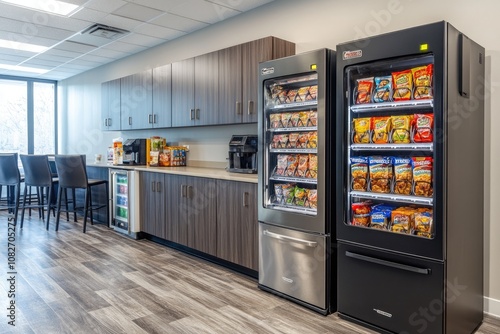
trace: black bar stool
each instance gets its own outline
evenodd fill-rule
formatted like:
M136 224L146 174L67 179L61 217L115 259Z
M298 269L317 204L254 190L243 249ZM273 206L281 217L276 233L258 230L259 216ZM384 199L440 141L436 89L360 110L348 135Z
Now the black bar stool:
M14 226L17 222L17 218L19 205L20 193L20 187L21 179L18 166L18 153L2 153L0 156L0 198L1 196L1 190L5 185L7 188L7 198L6 205L0 208L9 210L13 209L14 213Z
M103 208L106 209L107 221L109 221L109 211L108 200L102 205L92 205L91 192L92 187L100 185L105 186L106 198L109 198L108 180L88 179L86 169L85 155L55 155L55 161L59 182L59 186L57 199L56 230L58 231L61 208L61 202L62 192L71 189L73 193L75 189L84 189L84 201L83 210L84 214L83 231L85 234L88 212L92 218L92 211ZM74 196L73 210L70 212L75 212L83 207L76 207L76 199ZM91 218L91 224L93 224L93 220Z
M25 211L26 208L36 208L41 209L41 217L43 221L45 218L44 209L45 205L47 209L47 215L46 228L48 231L49 225L51 207L55 213L55 207L51 205L52 197L53 176L49 166L48 157L45 155L20 155L21 161L23 165L24 173L24 179L25 185L23 198L21 218L21 223L20 227L23 228L23 224ZM38 203L34 204L30 203L26 204L26 200L28 195L29 189L36 186ZM46 204L44 204L44 199L46 199Z

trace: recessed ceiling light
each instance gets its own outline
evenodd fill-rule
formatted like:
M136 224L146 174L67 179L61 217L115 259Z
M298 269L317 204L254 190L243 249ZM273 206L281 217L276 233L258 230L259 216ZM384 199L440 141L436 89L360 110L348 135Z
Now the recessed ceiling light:
M29 67L20 66L14 65L0 64L0 69L4 69L9 70L27 72L41 74L48 72L48 70L44 69Z
M42 0L44 1L36 0L0 0L3 2L11 4L18 6L29 8L34 10L46 12L59 15L70 16L75 13L80 6L56 0Z
M36 53L39 53L44 52L49 48L47 47L33 44L18 42L17 41L0 39L0 48L7 48L16 50L25 51Z

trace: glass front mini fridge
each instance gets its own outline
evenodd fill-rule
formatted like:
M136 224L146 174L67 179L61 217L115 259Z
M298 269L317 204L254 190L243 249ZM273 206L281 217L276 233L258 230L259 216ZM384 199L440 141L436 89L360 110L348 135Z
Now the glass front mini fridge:
M483 315L483 219L484 49L445 21L337 45L337 169L337 192L344 194L337 199L338 277L338 310L341 316L380 331L399 333L470 333L481 323Z
M331 232L329 204L333 182L329 173L333 135L334 107L333 103L335 78L334 69L335 54L332 50L323 49L259 64L259 157L258 213L259 227L259 288L290 299L323 314L330 313L335 304L335 296L330 284L332 279Z
M121 169L109 168L110 192L110 209L111 213L110 218L110 226L116 231L127 235L137 240L140 231L139 220L139 196L137 196L136 192L138 188L138 182L137 171Z

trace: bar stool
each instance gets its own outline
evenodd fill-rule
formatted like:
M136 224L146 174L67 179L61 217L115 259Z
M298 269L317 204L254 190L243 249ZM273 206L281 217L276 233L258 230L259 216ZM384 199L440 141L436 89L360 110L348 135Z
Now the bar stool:
M41 217L43 221L45 219L44 208L47 207L47 215L46 228L48 231L49 225L51 207L55 213L55 207L51 205L52 195L52 188L54 181L49 165L48 158L46 155L20 155L21 161L23 165L24 173L25 177L24 178L25 185L23 198L20 228L23 228L23 224L25 211L26 208L36 208L41 209ZM26 200L28 196L28 192L31 187L36 187L38 203L34 204L30 203L26 204ZM45 205L44 202L45 197L47 199Z
M3 209L14 209L14 225L18 224L17 223L17 218L19 205L20 193L20 189L21 179L18 166L18 153L2 153L0 156L0 198L1 196L1 190L5 185L7 188L7 200L6 206L0 207Z
M85 234L88 213L92 216L92 211L103 208L106 209L107 221L109 221L109 211L108 200L102 205L92 205L91 192L93 186L105 185L106 198L109 198L108 180L88 179L86 169L85 155L55 155L55 161L59 182L59 186L57 198L57 204L56 225L55 230L58 231L61 208L61 202L62 192L68 189L74 190L77 189L84 189L84 201L83 210L84 214L83 231ZM74 198L73 209L71 212L75 212L83 207L76 207L76 198ZM93 224L92 218L90 223Z

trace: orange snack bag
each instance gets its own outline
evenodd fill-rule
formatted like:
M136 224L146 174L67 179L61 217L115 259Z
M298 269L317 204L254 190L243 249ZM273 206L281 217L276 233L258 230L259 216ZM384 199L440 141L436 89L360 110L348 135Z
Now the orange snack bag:
M369 77L371 78L358 79L357 82L356 104L370 103L371 101L372 91L374 83L373 82L373 77Z
M372 138L372 142L376 144L384 144L389 142L389 135L391 128L391 119L388 115L387 117L371 117Z
M412 75L412 70L406 70L404 71L396 72L392 73L393 81L393 101L409 100L411 99L413 86Z

